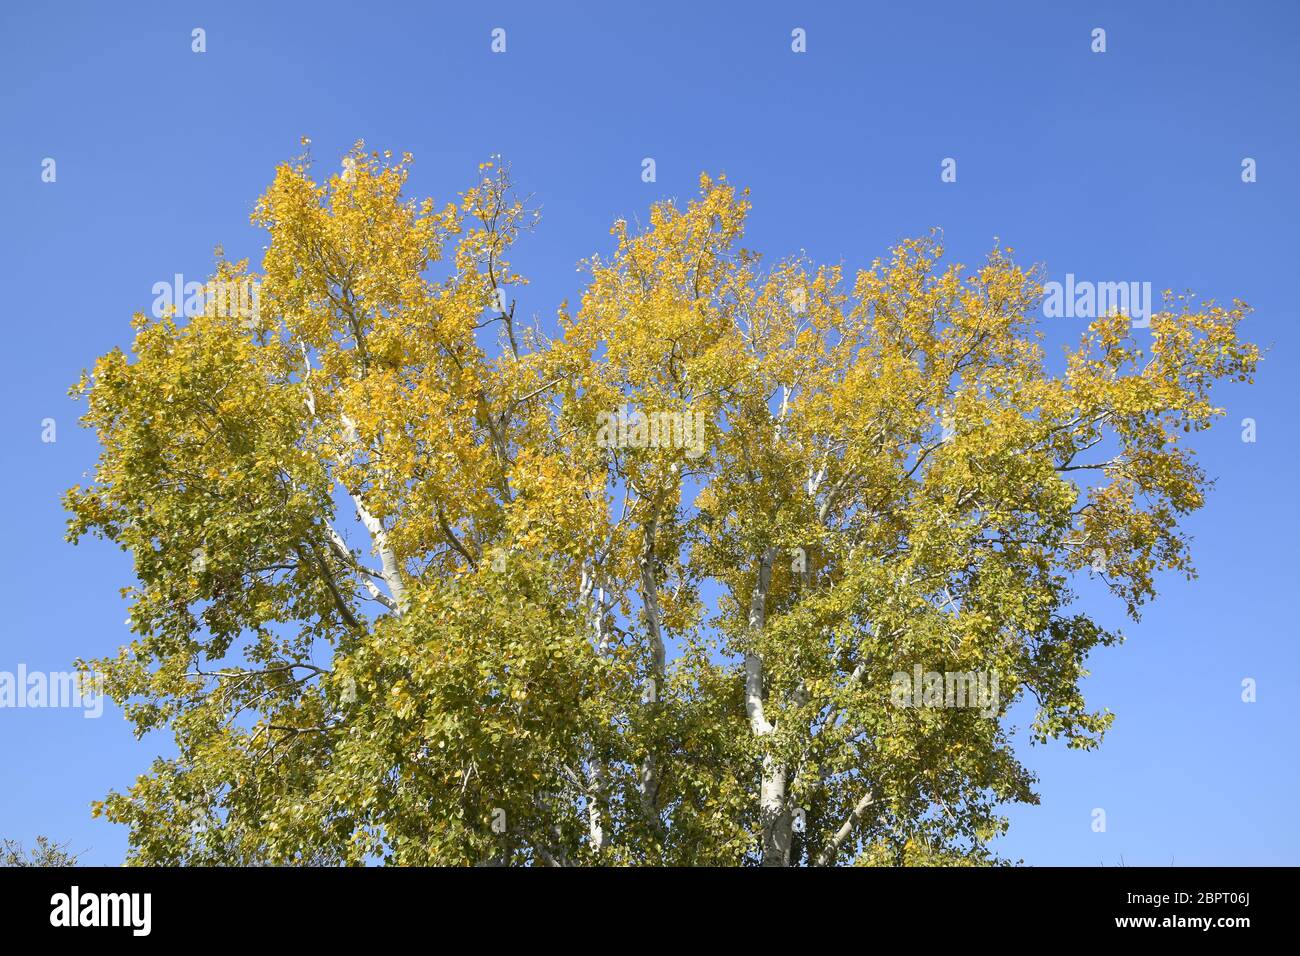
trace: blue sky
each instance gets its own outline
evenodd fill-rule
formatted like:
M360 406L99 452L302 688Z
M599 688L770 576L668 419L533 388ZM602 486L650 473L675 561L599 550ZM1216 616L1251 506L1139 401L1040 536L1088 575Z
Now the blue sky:
M1200 579L1171 579L1124 644L1095 657L1089 700L1119 715L1101 751L1080 754L1055 745L1020 751L1041 779L1042 806L1015 809L1002 853L1034 864L1299 864L1296 680L1300 679L1292 598L1296 587L1297 343L1292 291L1297 187L1300 5L1281 3L692 3L635 5L327 3L5 4L0 16L0 288L6 308L0 489L8 524L0 571L8 596L0 630L0 670L66 670L75 658L107 655L128 639L119 588L131 582L128 558L105 543L65 544L60 494L94 464L96 449L65 390L100 353L128 342L131 312L149 309L155 281L207 276L214 244L256 261L264 241L247 216L278 162L296 155L306 134L319 163L334 163L353 141L416 155L410 192L445 199L471 183L477 163L500 152L543 212L539 229L520 243L513 264L532 280L518 309L550 321L559 302L580 292L577 260L609 248L610 221L642 214L656 198L691 196L700 171L721 172L753 191L746 245L774 258L800 251L856 270L899 240L941 225L950 257L973 265L999 239L1055 279L1136 280L1226 300L1239 295L1257 309L1246 334L1269 349L1256 384L1218 393L1227 415L1197 446L1216 484L1206 509L1189 522ZM91 721L75 710L0 709L0 836L30 841L38 832L71 842L87 863L119 863L126 848L126 830L89 819L89 803L144 771L165 740L135 741L117 710ZM1075 340L1083 320L1046 320L1051 346ZM1123 624L1119 604L1089 596L1086 607L1107 624ZM1244 677L1258 680L1258 702L1240 701ZM957 182L940 182L940 162L957 159ZM494 27L506 29L507 53L489 51ZM790 51L793 28L807 30L807 53ZM1258 182L1241 182L1244 157L1257 160ZM656 159L657 182L641 182L642 158ZM1093 28L1106 29L1106 53L1090 52ZM57 420L57 442L41 442L42 419ZM193 28L206 29L207 52L191 52ZM1257 442L1240 440L1244 417L1256 419ZM57 181L41 182L44 158L57 160ZM1106 809L1107 832L1092 831L1092 809Z

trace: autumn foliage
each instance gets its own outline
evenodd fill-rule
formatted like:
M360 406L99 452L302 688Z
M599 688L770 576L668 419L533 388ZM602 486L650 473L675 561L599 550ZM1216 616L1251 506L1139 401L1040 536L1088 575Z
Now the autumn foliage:
M484 164L477 185L447 205L403 196L409 163L356 148L338 173L318 182L306 158L281 166L254 214L271 238L259 271L221 259L213 279L259 282L257 315L136 316L133 347L103 356L77 387L103 448L92 483L67 492L71 537L105 535L133 555L129 647L92 664L139 731L170 727L178 752L96 810L130 827L132 863L765 864L987 862L1007 801L1034 801L1031 776L1011 751L1005 710L1026 697L1036 706L1035 735L1093 747L1111 720L1080 693L1087 655L1118 636L1076 608L1079 582L1108 587L1131 617L1153 596L1160 572L1192 573L1180 519L1203 504L1207 479L1187 443L1216 417L1212 385L1251 378L1259 353L1236 336L1247 309L1168 296L1140 340L1122 314L1095 319L1063 361L1047 355L1034 326L1042 282L998 247L977 270L945 264L938 235L906 242L855 275L797 258L767 264L741 246L748 194L704 175L694 201L655 204L642 231L617 221L607 253L591 258L582 299L543 323L518 318L511 246L534 223L501 165ZM920 664L928 671L997 674L997 712L891 703L891 678ZM691 449L668 428L598 441L602 420L617 409L702 422L703 447Z

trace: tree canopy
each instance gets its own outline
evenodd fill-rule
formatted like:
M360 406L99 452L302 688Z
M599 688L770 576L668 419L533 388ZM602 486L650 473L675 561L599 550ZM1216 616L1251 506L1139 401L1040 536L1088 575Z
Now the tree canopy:
M1036 708L1033 736L1093 748L1111 720L1081 694L1087 656L1119 635L1077 609L1080 579L1100 580L1135 620L1165 571L1193 573L1180 520L1203 504L1208 480L1187 442L1220 414L1209 394L1215 382L1251 379L1259 352L1236 334L1248 309L1168 294L1138 342L1124 314L1095 318L1061 363L1050 362L1035 323L1042 278L998 246L975 271L946 263L939 233L905 242L854 275L798 256L768 265L740 245L750 197L721 177L701 176L696 199L654 204L642 230L616 221L609 250L588 260L586 290L550 324L518 319L511 245L535 220L500 163L484 163L474 186L445 206L403 195L410 161L356 147L337 172L318 181L307 156L281 165L253 215L270 237L259 271L219 255L213 284L256 282L257 309L236 314L215 297L193 315L136 316L134 344L101 357L75 388L103 447L92 482L69 490L70 538L103 535L133 556L129 646L89 664L139 732L170 728L177 751L95 810L130 827L130 863L699 864L986 863L1004 823L999 806L1038 798L1010 743L1007 708L1028 697ZM899 705L897 676L921 672L989 677L990 707Z
M43 835L37 835L32 848L27 851L19 841L8 839L0 839L0 867L66 867L77 866L78 856L69 850L69 844L56 842Z

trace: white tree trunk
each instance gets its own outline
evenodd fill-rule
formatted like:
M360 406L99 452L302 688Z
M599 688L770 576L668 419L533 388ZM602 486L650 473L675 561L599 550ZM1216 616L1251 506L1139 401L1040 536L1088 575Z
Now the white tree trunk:
M381 561L383 578L396 605L399 614L406 609L406 594L399 567L394 553L388 543L387 536L381 522L368 511L358 494L349 492L360 519L371 536L374 549Z
M649 696L647 706L656 707L663 688L666 671L666 652L662 632L662 613L660 605L654 554L658 519L652 516L646 523L644 530L644 547L641 562L641 586L651 652ZM647 754L641 767L640 792L644 812L651 823L657 830L659 822L657 804L659 784L659 774L653 754Z
M787 769L770 753L764 753L759 795L762 861L764 866L789 866L792 822L787 803ZM770 736L776 728L765 717L765 674L761 657L754 649L744 658L746 703L752 734L761 739ZM752 638L756 638L765 629L766 603L776 551L768 547L760 557L756 581L751 596L748 622Z

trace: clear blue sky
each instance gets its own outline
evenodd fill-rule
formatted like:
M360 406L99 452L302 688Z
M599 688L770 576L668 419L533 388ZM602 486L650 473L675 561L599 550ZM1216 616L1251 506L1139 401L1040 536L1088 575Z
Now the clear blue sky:
M59 494L93 465L96 449L65 390L100 353L129 341L129 316L152 303L151 285L176 273L205 278L214 244L257 260L264 240L247 216L278 162L297 154L307 134L318 162L334 162L354 140L416 156L411 192L443 199L470 184L477 163L499 151L544 211L540 229L521 243L514 264L533 280L518 308L547 318L580 288L577 260L608 247L608 225L662 197L692 195L699 171L722 172L754 192L747 245L773 257L800 251L856 270L900 239L941 225L952 257L974 264L997 238L1056 277L1144 281L1256 306L1247 334L1270 349L1256 384L1219 393L1228 416L1198 444L1217 486L1191 525L1200 580L1171 580L1125 644L1095 658L1089 700L1119 715L1100 752L1026 746L1021 756L1041 777L1042 806L1017 809L1001 852L1037 864L1300 864L1296 621L1297 336L1295 310L1300 4L1280 3L713 3L593 4L263 3L5 3L0 16L0 266L5 317L0 498L6 505L0 671L66 669L74 658L106 655L128 639L119 589L131 580L126 556L99 542L66 545ZM136 742L116 709L88 721L76 710L0 710L0 837L68 839L92 864L121 861L126 831L89 818L89 803L141 774L167 740ZM1048 320L1051 343L1075 339L1081 320ZM1108 624L1123 623L1117 603L1090 599L1087 607ZM1258 680L1258 703L1240 702L1242 678ZM489 52L492 28L507 29L507 53ZM790 52L792 28L807 29L807 54ZM944 157L958 160L957 183L939 182ZM1258 183L1241 182L1242 158L1258 161ZM1090 52L1092 28L1107 30L1107 53ZM57 419L57 442L41 443L41 419ZM1241 442L1242 418L1258 421L1257 443ZM207 53L191 53L192 28L206 29ZM658 182L641 182L642 158L656 159ZM1092 808L1107 810L1107 833L1092 832ZM41 182L43 158L57 160L57 182Z

